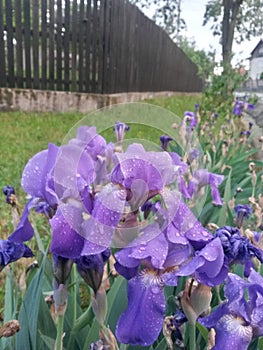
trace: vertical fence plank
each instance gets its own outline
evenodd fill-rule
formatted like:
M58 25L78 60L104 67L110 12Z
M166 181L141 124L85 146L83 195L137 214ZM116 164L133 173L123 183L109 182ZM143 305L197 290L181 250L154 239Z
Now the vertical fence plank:
M90 85L91 87L90 80L90 75L91 71L90 66L91 59L90 61L91 51L91 0L87 0L86 11L85 33L85 92L90 92L91 90Z
M72 83L72 91L77 91L77 32L78 28L77 21L77 0L73 0L72 5L72 24L71 28L72 36L71 58L71 65L72 79L71 77Z
M103 8L103 11L100 16L100 21L103 22L102 29L102 38L103 42L102 49L102 60L100 69L101 71L101 93L107 93L108 89L108 85L109 63L109 54L110 32L110 10L111 2L106 0L101 0L101 8Z
M13 25L13 14L12 16L13 11L12 4L12 0L6 0L6 22L7 42L7 53L8 73L8 79L9 87L14 87L15 85L14 63L14 46Z
M92 90L90 90L94 93L97 92L97 60L98 40L98 2L97 0L93 0L92 17L92 34L91 38L92 42L92 80L91 84Z
M116 19L119 29L121 24L122 30L117 33L119 33L118 38L117 45L118 49L118 55L116 55L117 59L117 65L116 88L117 92L126 91L124 90L123 89L123 83L126 67L127 52L125 51L126 31L127 23L127 19L125 16L125 2L121 3L119 1L118 11L118 15Z
M33 13L33 41L32 45L33 57L33 88L38 89L40 88L39 79L39 66L40 62L39 57L39 0L34 0L33 3L33 9L32 7Z
M64 33L63 39L64 45L64 67L63 65L64 73L64 89L69 92L70 86L70 0L65 0L65 9L64 20L63 24L65 32Z
M25 68L26 84L26 88L30 88L32 87L31 76L31 33L30 26L31 22L30 13L30 0L24 0L24 16L23 20L24 26L23 30L24 32L24 40L25 60Z
M61 0L57 0L56 15L55 39L56 47L56 89L58 90L62 90L62 37L63 33L62 20L62 2Z
M78 51L77 49L78 55L78 71L79 75L78 80L78 91L82 92L83 91L84 91L83 85L84 81L84 74L85 70L84 65L84 23L85 19L84 6L84 0L80 0L79 6L78 17L79 28L78 43Z
M102 93L102 87L103 83L102 83L104 71L103 73L104 63L104 62L103 58L105 54L105 9L104 2L100 0L98 10L98 36L97 63L98 74L97 89L97 93Z
M41 89L47 89L47 16L48 12L47 11L47 0L41 0Z
M110 41L109 60L110 64L109 77L109 88L108 92L110 92L115 91L116 83L115 85L116 79L116 72L117 68L116 61L116 53L118 48L117 45L117 30L115 29L118 29L116 25L117 16L116 13L117 9L117 5L116 1L112 0L109 1L111 1L110 22Z
M22 9L21 4L21 0L16 0L16 5L14 9L15 13L15 30L16 50L16 57L15 61L16 73L15 75L16 79L16 86L23 88L23 55L22 34L22 28L21 15Z
M49 82L48 86L50 90L54 90L54 81L55 77L54 72L55 63L54 65L55 55L55 35L54 8L54 0L49 0L49 30L48 32L49 36L49 40L48 45L49 43L49 67L48 82Z
M0 0L0 87L5 87L6 85L6 71L5 52L4 31L4 20L3 5L3 1L5 0Z

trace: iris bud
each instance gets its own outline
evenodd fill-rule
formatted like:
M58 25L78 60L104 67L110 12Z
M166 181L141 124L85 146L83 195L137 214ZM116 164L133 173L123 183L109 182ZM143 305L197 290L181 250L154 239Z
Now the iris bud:
M211 287L197 283L193 283L193 280L188 280L186 284L185 289L182 296L181 301L182 308L190 324L195 325L197 318L201 315L209 310L210 305L212 297Z

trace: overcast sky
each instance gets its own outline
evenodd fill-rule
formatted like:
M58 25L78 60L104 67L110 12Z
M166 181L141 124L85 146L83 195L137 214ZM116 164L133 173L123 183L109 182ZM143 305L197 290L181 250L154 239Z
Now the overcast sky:
M203 49L207 51L211 50L210 45L217 53L217 60L220 61L222 56L221 55L221 47L219 44L219 36L214 37L210 28L210 24L205 25L207 26L202 26L204 13L205 13L205 6L208 0L182 0L182 12L181 16L185 21L187 26L187 30L183 31L182 34L190 39L192 38L195 39L196 45L199 49ZM260 39L261 38L257 37L249 41L244 42L238 45L234 43L233 50L236 54L236 58L234 58L233 63L239 61L244 60L244 64L248 65L248 61L246 59L250 56L251 52L257 44Z

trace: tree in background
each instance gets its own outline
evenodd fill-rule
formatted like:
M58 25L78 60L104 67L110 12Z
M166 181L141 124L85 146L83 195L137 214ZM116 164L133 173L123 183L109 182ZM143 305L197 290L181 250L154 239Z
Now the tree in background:
M263 0L211 0L207 2L203 25L205 25L212 21L211 29L214 35L220 37L220 41L222 48L222 52L223 64L225 69L230 66L233 55L232 49L234 40L239 43L243 42L246 38L248 40L254 36L258 36L262 34L263 6Z
M211 29L214 35L220 37L220 43L222 47L222 59L224 67L230 66L233 54L232 49L234 40L239 43L248 40L252 37L261 35L263 30L263 0L209 0L206 5L206 9L204 15L204 25L211 23ZM147 9L153 13L152 17L155 22L167 31L170 36L177 41L180 37L182 29L185 29L187 25L181 15L183 0L129 0L142 9Z
M184 20L181 16L181 10L182 0L130 0L130 2L136 5L143 10L148 9L152 14L152 19L170 35L172 39L177 39L180 35L181 30L186 29L186 24Z
M141 9L149 14L152 13L152 18L158 25L162 27L193 62L197 65L200 77L206 82L213 72L215 64L214 53L211 51L207 53L203 50L199 50L196 46L195 39L189 39L181 35L181 31L186 28L185 20L182 18L181 13L182 0L130 0L130 2L136 5Z
M210 80L215 68L215 50L214 52L211 48L211 51L207 52L203 50L199 50L196 46L196 43L194 39L189 39L185 37L181 36L178 39L177 44L192 61L197 65L198 69L199 76L201 77L204 83Z

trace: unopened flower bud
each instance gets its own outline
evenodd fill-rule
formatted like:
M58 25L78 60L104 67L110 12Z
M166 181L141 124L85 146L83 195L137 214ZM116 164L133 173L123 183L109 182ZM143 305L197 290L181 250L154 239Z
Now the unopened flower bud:
M62 317L65 313L67 304L67 289L66 285L62 284L59 284L59 286L55 280L53 284L54 290L53 296L54 302L56 315L61 315Z
M255 163L254 162L250 162L249 165L249 169L252 173L253 170L255 170Z
M58 284L65 284L70 274L73 262L71 259L66 258L53 254L53 274Z
M192 283L192 280L188 280L185 287L181 301L182 308L190 324L195 325L197 318L204 313L206 313L209 309L212 297L211 287L205 285Z
M124 139L125 133L130 130L130 127L124 123L120 122L121 121L116 121L114 128L114 130L116 138L118 144L122 144Z
M255 171L253 171L251 175L251 180L253 188L254 187L256 186L257 179L257 175Z
M110 255L110 251L111 250L107 249L106 250L99 254L86 256L82 256L75 261L77 265L77 268L79 273L88 285L93 289L93 290L95 294L98 290L100 288L104 272L104 264L108 259Z
M161 135L160 138L161 146L164 151L167 151L169 143L170 142L174 139L173 138L167 135Z
M237 227L240 228L242 227L244 220L249 218L252 212L252 208L248 205L245 205L239 204L234 207L235 214L236 212L236 217L235 222Z
M107 300L106 291L102 288L97 291L97 292L92 298L92 308L95 316L100 325L103 326L104 322L106 318L107 312Z
M227 157L226 156L228 152L228 144L225 140L222 144L222 153L223 157Z

